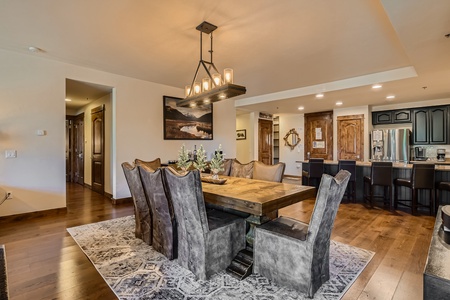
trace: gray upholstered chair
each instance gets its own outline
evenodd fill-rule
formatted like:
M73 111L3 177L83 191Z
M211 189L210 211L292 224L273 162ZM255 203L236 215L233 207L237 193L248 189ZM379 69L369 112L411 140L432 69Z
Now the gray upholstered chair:
M323 174L316 201L309 225L287 217L281 217L257 227L255 232L254 255L254 272L259 274L279 284L306 294L311 298L322 284L329 279L329 257L330 237L337 211L351 175L348 171L342 170L334 177Z
M133 166L127 162L123 162L122 166L132 197L134 206L136 227L135 232L135 237L142 239L146 243L150 245L152 244L152 218L149 206L149 203L144 191L141 180L138 168L135 166Z
M161 167L161 162L160 158L157 158L151 161L144 161L140 159L135 159L134 163L138 166L144 165L151 168L151 169L155 170L160 167Z
M253 174L253 171L254 161L248 162L250 163L244 164L240 163L238 160L234 159L232 162L231 167L230 176L235 177L248 178L252 178Z
M4 245L0 245L0 298L1 300L5 300L9 299L8 292L8 285L6 269L6 256L5 249Z
M200 174L198 170L191 171L183 176L179 176L164 167L163 171L166 188L171 197L177 221L178 243L178 264L194 273L197 278L201 280L206 280L212 275L220 271L224 271L238 252L245 247L245 220L236 216L221 211L213 210L206 212L201 183Z
M274 165L267 165L262 162L258 161L254 161L253 172L253 179L257 179L261 180L277 182L282 182L283 177L284 175L285 165L286 164L281 162Z
M144 190L147 196L150 206L152 217L152 226L153 230L152 239L152 247L157 251L163 254L169 259L173 259L177 257L177 240L176 221L171 201L166 195L162 179L162 173L161 169L154 170L144 165L138 167Z
M221 175L229 176L231 171L231 167L233 160L234 159L224 159L224 163L223 168L224 170L219 172L218 174Z

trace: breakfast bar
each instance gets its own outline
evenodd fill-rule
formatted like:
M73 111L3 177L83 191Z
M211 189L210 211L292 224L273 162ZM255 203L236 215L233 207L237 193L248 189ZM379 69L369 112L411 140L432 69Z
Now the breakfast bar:
M363 200L364 184L363 180L364 176L369 176L371 171L371 162L356 161L356 198L358 202ZM437 164L433 160L428 162L413 162L416 163L435 163L435 182L438 183L444 181L450 181L450 163L446 162ZM400 178L410 178L413 164L412 163L394 162L393 165L393 180ZM332 175L336 174L338 171L338 161L324 160L324 173ZM443 190L439 197L439 205L443 205L450 204L450 192ZM410 198L411 190L400 186L399 191L399 198ZM302 169L308 171L309 169L309 161L295 161L302 164ZM419 198L423 199L424 204L428 205L429 199L424 199L419 192ZM393 194L390 200L394 199Z

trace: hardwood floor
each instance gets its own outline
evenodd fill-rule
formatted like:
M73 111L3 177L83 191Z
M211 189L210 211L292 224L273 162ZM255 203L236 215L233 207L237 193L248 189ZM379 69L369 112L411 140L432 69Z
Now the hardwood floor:
M110 200L77 184L67 184L67 212L63 211L42 214L37 216L16 218L8 217L0 218L0 244L5 244L7 257L10 299L117 299L113 293L68 233L65 228L134 214L132 204L112 205ZM435 219L428 216L415 216L402 212L390 212L380 209L369 209L360 204L341 204L335 224L332 236L334 240L376 252L373 259L342 299L422 299L422 276ZM314 205L314 200L308 200L281 210L279 214L290 216L308 222Z

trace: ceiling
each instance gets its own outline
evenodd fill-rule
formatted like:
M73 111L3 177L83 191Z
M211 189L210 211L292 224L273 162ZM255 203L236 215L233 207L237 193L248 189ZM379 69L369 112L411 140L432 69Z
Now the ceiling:
M275 1L271 0L223 1L200 0L140 1L111 0L106 3L100 0L82 1L14 1L0 0L0 49L9 50L181 88L190 83L199 59L199 32L194 28L204 20L219 26L214 33L214 62L219 69L233 67L235 84L246 86L248 94L225 101L233 101L240 111L262 111L270 113L296 113L299 106L304 106L302 113L334 109L336 101L343 101L342 107L421 101L450 98L450 39L444 36L450 32L450 1L440 0L369 0L365 1L293 0ZM69 84L66 90L81 99L90 98ZM375 91L370 88L373 83L383 83L382 88ZM319 92L326 94L322 100L315 99L314 95ZM393 93L397 97L388 103L385 97ZM29 46L37 47L41 51L29 52Z

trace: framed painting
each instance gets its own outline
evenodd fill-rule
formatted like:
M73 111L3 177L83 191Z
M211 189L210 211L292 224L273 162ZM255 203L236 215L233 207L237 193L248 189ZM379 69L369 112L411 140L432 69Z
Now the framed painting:
M246 129L241 129L243 130L236 130L236 140L245 140L246 138Z
M201 107L178 107L176 102L182 99L169 96L163 96L163 106L164 140L213 140L213 110L212 103Z

